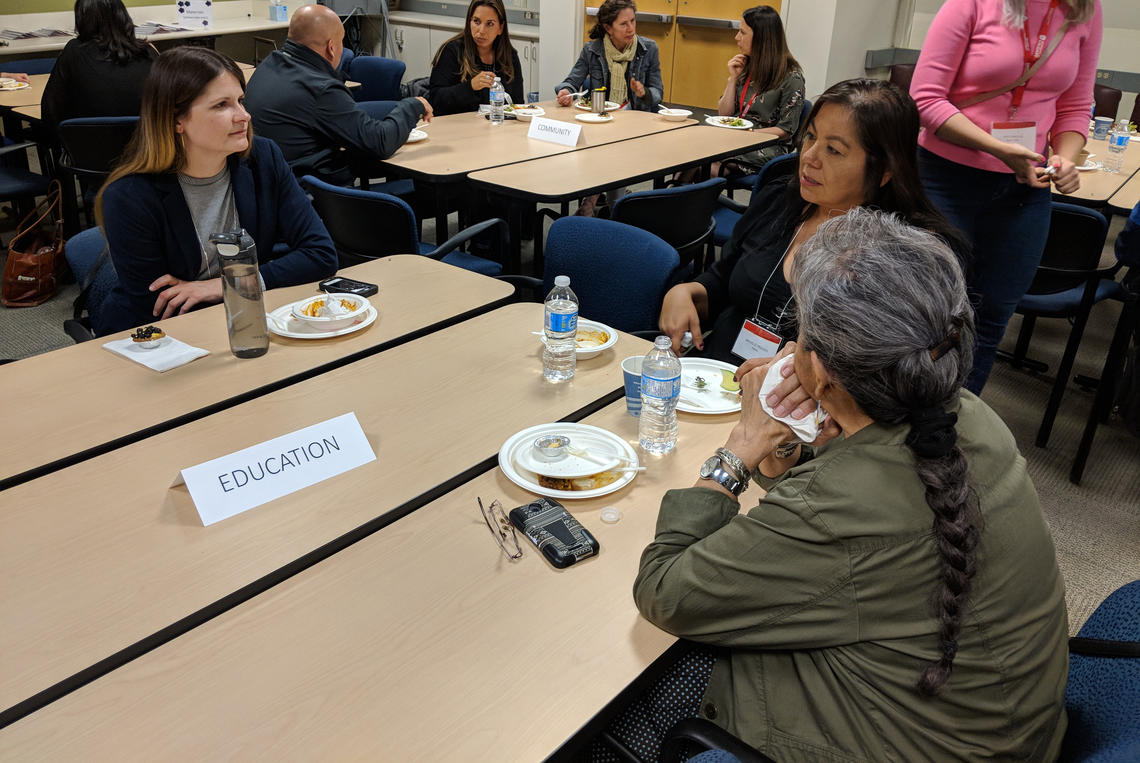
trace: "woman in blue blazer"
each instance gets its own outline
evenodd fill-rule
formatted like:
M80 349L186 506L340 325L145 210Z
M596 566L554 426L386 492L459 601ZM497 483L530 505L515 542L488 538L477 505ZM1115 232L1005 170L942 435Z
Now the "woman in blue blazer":
M210 233L244 227L257 243L261 278L268 289L320 280L336 272L337 255L329 234L294 178L278 147L269 140L254 138L243 103L245 82L240 70L228 57L209 49L188 46L171 49L157 59L144 88L140 125L119 166L113 171L96 201L96 213L107 239L119 282L100 311L97 333L106 334L222 301L222 288L216 252L208 242ZM274 257L274 244L284 243L286 251Z

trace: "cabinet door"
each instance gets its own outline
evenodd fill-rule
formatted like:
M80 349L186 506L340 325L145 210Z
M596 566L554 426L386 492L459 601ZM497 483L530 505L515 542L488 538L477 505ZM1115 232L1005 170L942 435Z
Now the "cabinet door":
M434 54L434 49L429 52L430 42L429 30L423 27L413 26L393 25L393 35L396 57L403 61L406 66L405 81L430 75L430 61Z
M780 7L780 0L771 0L767 2L752 0L677 0L675 13L682 15L689 15L719 18L727 18L739 20L744 10L757 5L770 5L778 11Z
M719 28L687 25L680 22L676 28L676 41L673 52L673 81L671 102L714 110L723 91L728 77L726 63L739 52L734 40L735 31L730 28Z

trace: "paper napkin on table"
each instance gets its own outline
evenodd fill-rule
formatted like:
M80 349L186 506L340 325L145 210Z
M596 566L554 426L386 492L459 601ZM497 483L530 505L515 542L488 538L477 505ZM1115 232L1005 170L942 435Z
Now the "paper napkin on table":
M193 361L211 353L207 350L191 346L168 335L161 346L151 349L138 348L130 337L105 343L103 347L130 360L159 372L164 372Z
M767 396L784 380L781 370L785 366L794 362L794 355L789 355L774 364L769 368L761 387L759 396L763 410L771 417L788 425L802 442L811 443L818 437L823 424L827 418L827 414L820 407L801 419L791 419L791 412L784 416L776 416L766 401Z

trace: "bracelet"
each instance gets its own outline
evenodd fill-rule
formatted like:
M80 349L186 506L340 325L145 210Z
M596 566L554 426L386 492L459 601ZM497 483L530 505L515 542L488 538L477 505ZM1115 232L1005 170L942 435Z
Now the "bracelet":
M796 450L800 444L798 441L791 441L777 446L774 451L774 455L778 458L785 459L794 455Z
M739 479L746 484L749 480L750 472L739 457L731 451L723 447L716 449L716 454L721 460L735 475Z

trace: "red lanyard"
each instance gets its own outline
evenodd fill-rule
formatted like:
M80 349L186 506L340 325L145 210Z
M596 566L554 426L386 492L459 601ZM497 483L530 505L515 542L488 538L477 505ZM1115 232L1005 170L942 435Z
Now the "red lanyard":
M750 81L750 74L746 79L738 102L739 110L738 116L742 118L746 117L748 110L750 110L759 92L753 94L752 98L748 102L747 106L744 105L744 100Z
M1028 70L1040 57L1045 48L1047 40L1047 33L1060 0L1051 0L1049 7L1043 19L1035 44L1031 42L1028 14L1027 14L1022 33L1024 52L1023 60L1024 64L1023 72ZM1026 83L1013 89L1011 107L1011 116L1016 112L1022 101L1026 87Z

